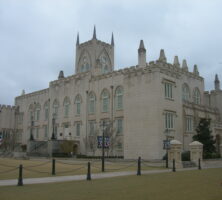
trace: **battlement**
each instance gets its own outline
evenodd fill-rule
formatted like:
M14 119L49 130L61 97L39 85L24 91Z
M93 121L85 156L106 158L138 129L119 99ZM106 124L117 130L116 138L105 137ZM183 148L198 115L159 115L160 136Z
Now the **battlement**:
M16 106L7 105L1 104L0 105L0 111L5 110L15 110L16 108Z

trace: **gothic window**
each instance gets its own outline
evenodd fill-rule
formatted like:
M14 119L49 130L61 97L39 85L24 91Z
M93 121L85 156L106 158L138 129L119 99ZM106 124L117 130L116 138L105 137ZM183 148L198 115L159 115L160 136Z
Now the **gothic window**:
M80 115L81 111L81 99L80 95L77 95L75 99L75 103L76 107L75 105L76 109L76 115Z
M174 117L175 113L171 112L165 112L165 129L174 129Z
M56 119L58 116L59 103L57 99L55 99L53 103L53 114Z
M76 125L76 136L80 136L80 122L77 122Z
M47 101L44 105L44 110L45 120L48 120L49 116L49 102Z
M80 72L85 72L89 70L90 68L89 61L86 56L84 56L82 62L81 69L80 67Z
M189 88L187 84L183 84L182 89L182 98L183 100L188 101L190 97L190 93Z
M108 68L109 63L108 58L104 55L103 54L100 58L101 68L102 74L105 74L109 72L109 66Z
M40 117L40 111L41 109L40 104L36 104L35 109L34 117L36 121L38 121Z
M38 140L39 136L39 128L36 128L36 137Z
M68 117L69 115L69 113L70 101L68 97L65 97L63 105L64 107L64 117Z
M168 82L166 82L164 83L165 89L165 98L173 99L171 98L173 98L172 87L173 89L173 84Z
M123 120L124 119L120 118L116 120L116 125L117 135L121 135L123 132Z
M192 132L193 130L193 117L191 116L186 116L186 132Z
M32 103L29 107L29 117L30 121L31 121L35 120L33 118L33 113L34 109L33 111L33 106Z
M193 102L196 104L200 104L201 102L200 92L198 88L195 88L193 94Z
M44 127L44 137L47 138L48 136L48 126L46 124Z
M89 135L92 136L95 134L95 126L96 122L94 121L89 121Z
M115 106L116 110L122 110L123 108L123 88L121 87L117 87L115 94Z
M108 112L109 110L109 94L107 90L104 90L102 93L101 97L102 99L102 112Z
M94 114L95 112L95 108L96 104L95 103L96 99L94 94L92 93L90 93L89 96L89 114Z

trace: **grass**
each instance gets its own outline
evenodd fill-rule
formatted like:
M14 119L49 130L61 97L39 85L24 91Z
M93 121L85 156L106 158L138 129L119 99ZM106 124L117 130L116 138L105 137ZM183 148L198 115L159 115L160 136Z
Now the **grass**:
M21 200L29 200L30 198L33 200L61 200L59 199L68 200L123 200L135 200L133 199L140 200L222 200L222 169L208 169L204 170L187 171L172 173L152 174L148 175L120 177L116 178L101 179L89 181L79 181L59 183L47 184L26 185L22 187L14 186L0 187L0 200L12 200L16 199Z
M52 164L52 160L21 160L4 158L0 158L0 180L9 179L18 179L18 167L21 163L24 167L23 174L24 178L47 177L51 176ZM87 170L87 161L81 160L56 160L56 176L73 175L86 174ZM132 162L123 162L120 161L116 162L106 162L105 167L106 171L137 171L137 165L136 161ZM95 161L91 161L91 173L101 173L101 161L97 160ZM164 169L159 167L151 167L142 165L142 170Z

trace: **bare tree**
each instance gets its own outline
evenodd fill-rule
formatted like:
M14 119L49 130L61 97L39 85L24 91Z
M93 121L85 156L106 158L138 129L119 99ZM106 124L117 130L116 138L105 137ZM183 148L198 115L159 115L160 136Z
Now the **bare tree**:
M7 134L7 137L5 137L2 139L2 143L1 146L0 146L3 151L9 151L7 152L14 151L15 148L17 144L17 134L14 132L10 132L12 133Z

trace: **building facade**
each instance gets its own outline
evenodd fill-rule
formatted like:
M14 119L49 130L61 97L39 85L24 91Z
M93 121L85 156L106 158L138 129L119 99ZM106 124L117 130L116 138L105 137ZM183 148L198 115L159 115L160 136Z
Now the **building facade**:
M73 152L77 154L90 155L101 155L101 149L97 146L103 132L107 143L106 154L112 156L122 156L127 159L136 158L140 156L145 159L160 159L164 156L163 141L174 139L181 141L184 150L188 150L188 146L191 141L200 118L211 118L213 135L222 136L221 116L222 112L222 92L217 74L215 80L215 90L206 93L204 86L204 79L200 76L196 64L193 69L193 73L189 71L185 60L180 64L176 55L172 64L168 62L163 49L160 53L160 57L155 61L146 62L146 49L141 39L138 51L138 65L114 71L114 39L112 35L110 44L97 40L95 27L92 39L83 43L79 43L79 34L77 37L75 63L75 75L64 77L63 70L59 74L58 79L49 83L49 88L28 94L23 94L15 98L15 107L18 111L10 116L14 127L21 135L20 139L22 144L29 144L30 138L37 142L45 141L45 142L70 140L74 142Z

